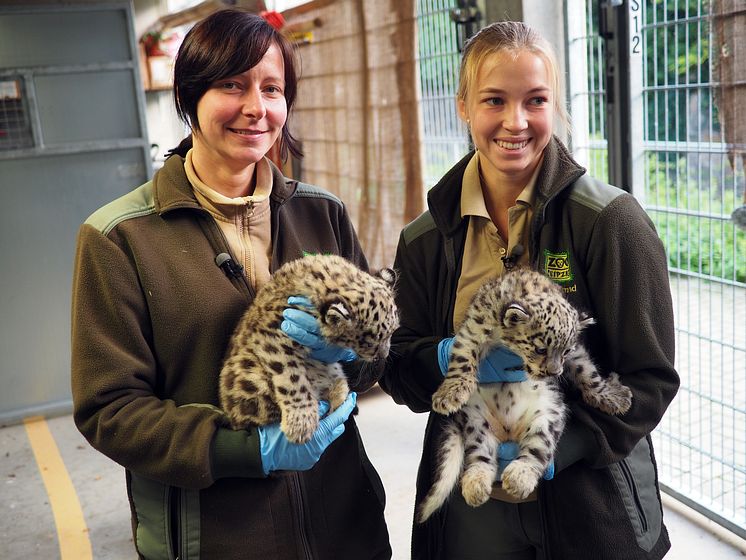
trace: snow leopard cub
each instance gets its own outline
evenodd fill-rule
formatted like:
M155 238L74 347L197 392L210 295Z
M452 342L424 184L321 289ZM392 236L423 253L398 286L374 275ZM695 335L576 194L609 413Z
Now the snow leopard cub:
M332 411L342 404L349 392L347 380L340 363L329 364L310 358L310 349L294 341L280 330L283 310L290 307L287 302L289 296L305 296L314 304L314 310L302 308L316 317L320 326L320 333L328 343L353 349L362 360L370 362L387 358L391 337L398 324L398 313L394 301L394 284L397 276L392 269L384 268L376 276L366 273L344 258L333 255L310 255L284 264L274 273L269 282L258 291L254 301L237 324L229 344L219 381L220 402L234 430L280 422L281 429L292 443L304 443L311 438L318 425L318 400L328 400Z
M523 499L533 491L553 457L557 442L564 428L567 411L560 385L560 374L578 387L585 402L609 414L623 414L631 407L632 393L614 373L602 378L585 349L578 341L581 330L595 321L579 314L565 298L560 287L540 273L522 268L488 282L477 291L456 334L446 378L432 397L432 409L441 414L450 414L437 453L433 485L418 507L417 518L422 523L443 504L460 477L462 494L469 505L479 506L488 500L498 473L497 448L501 442L514 441L519 445L519 456L507 465L502 475L502 488L513 496ZM516 383L477 384L477 366L489 351L497 345L504 345L523 360L528 380Z

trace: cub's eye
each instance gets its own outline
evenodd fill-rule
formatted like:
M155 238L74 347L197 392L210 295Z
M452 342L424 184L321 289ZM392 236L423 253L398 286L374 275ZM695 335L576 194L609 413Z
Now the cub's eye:
M535 348L535 353L538 355L546 355L547 353L547 348L545 347L539 347Z

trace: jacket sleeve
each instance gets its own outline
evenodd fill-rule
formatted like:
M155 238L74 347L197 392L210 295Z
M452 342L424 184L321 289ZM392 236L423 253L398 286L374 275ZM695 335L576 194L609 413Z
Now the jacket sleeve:
M589 332L589 344L602 370L618 372L621 381L631 389L633 395L631 409L623 416L610 416L577 400L570 403L573 419L570 428L576 433L590 429L597 443L592 454L586 457L593 466L603 466L620 460L627 456L636 444L656 427L678 390L679 378L674 368L674 322L665 251L650 219L632 196L625 194L617 197L599 213L590 238L585 264L589 286L590 301L597 324Z
M344 204L340 204L339 208L338 225L337 225L342 255L363 270L369 271L369 264L361 246L358 236Z
M150 479L181 487L198 488L209 486L218 476L240 473L246 476L263 476L258 449L258 436L251 432L232 433L224 427L224 417L216 407L205 405L177 406L174 401L157 396L165 390L158 374L158 357L153 348L148 305L134 265L125 249L90 225L83 225L79 231L73 282L71 384L76 425L92 446L127 469Z
M396 298L401 324L393 336L391 354L387 362L385 373L380 382L381 387L399 404L405 404L415 412L430 412L432 395L442 382L443 376L438 365L437 354L437 346L441 339L432 323L431 308L435 303L430 301L432 289L428 283L427 255L422 251L411 251L402 234L398 244L394 267L398 274Z

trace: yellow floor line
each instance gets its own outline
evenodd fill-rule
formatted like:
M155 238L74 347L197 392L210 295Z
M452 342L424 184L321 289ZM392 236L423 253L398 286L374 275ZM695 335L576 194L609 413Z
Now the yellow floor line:
M46 422L42 417L32 417L24 420L26 431L49 498L57 530L61 555L61 560L92 560L92 550L87 528L78 497L58 449Z

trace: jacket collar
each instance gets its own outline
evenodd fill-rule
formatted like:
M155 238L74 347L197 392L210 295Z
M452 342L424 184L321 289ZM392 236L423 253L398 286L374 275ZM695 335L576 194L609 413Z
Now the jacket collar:
M474 150L472 150L447 172L441 179L427 194L427 201L429 210L437 227L448 237L452 236L461 225L462 221L460 206L461 190L464 172L474 154Z
M163 167L155 173L153 180L154 186L154 199L156 211L161 215L173 210L187 208L203 210L196 199L184 169L184 157L173 155L166 160ZM297 187L297 182L284 177L281 171L270 161L273 184L270 199L277 204L282 204L294 193Z
M427 194L428 207L436 225L446 236L453 236L462 224L460 206L461 186L464 172L475 151L471 151L448 171L443 177ZM586 170L574 161L567 150L554 135L546 148L543 163L536 180L537 206L537 213L543 214L543 209L546 203L584 174Z
M545 155L542 167L537 178L537 196L541 202L549 201L584 174L586 170L575 161L560 140L553 136L545 151Z

